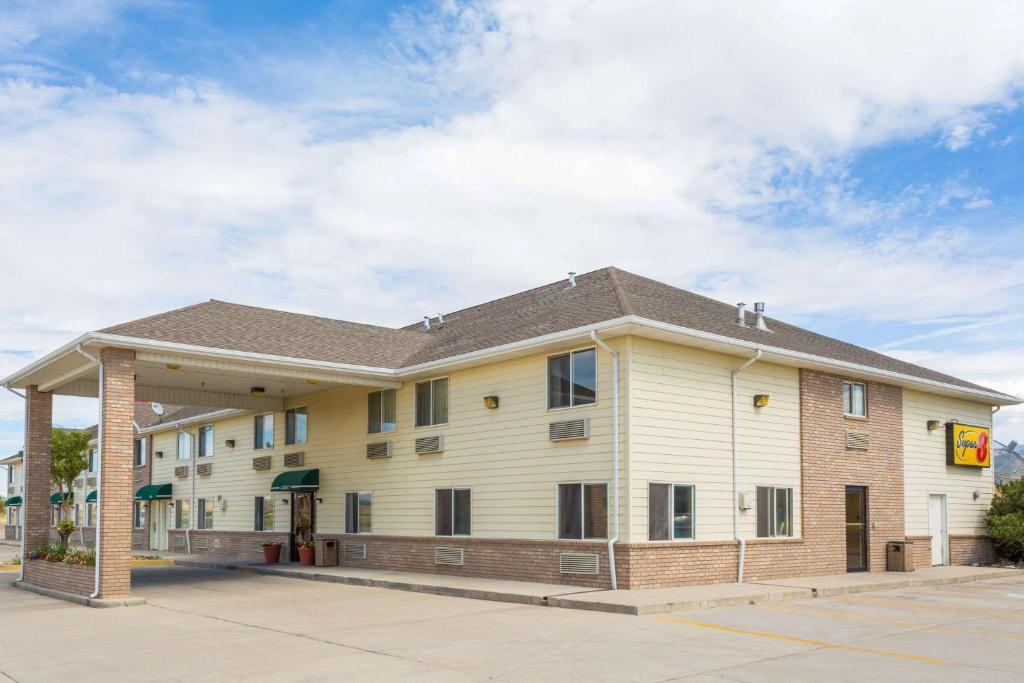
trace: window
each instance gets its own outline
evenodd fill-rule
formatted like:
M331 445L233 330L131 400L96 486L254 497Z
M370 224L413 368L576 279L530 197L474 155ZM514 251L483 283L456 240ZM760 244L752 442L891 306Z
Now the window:
M793 516L791 488L757 487L756 491L757 505L756 515L757 519L757 537L789 537L793 535L792 520Z
M307 443L307 431L308 419L306 406L286 410L285 414L286 424L286 445L300 445Z
M594 404L596 400L596 350L594 348L548 357L548 409Z
M212 425L200 427L198 431L198 457L202 458L214 455L214 429Z
M98 464L97 457L97 449L90 449L88 453L88 473L96 473Z
M197 500L197 528L203 530L212 529L214 512L213 500L201 498Z
M51 520L50 527L56 527L59 520L59 506L51 506Z
M254 419L254 449L274 448L274 415L271 413L261 415L257 415Z
M448 424L448 378L441 378L415 384L415 427Z
M184 431L178 432L177 449L177 460L190 460L192 452L192 437L190 432Z
M866 388L863 383L851 382L843 382L843 410L845 415L859 417L866 417Z
M435 535L441 536L464 535L471 535L471 493L469 488L457 489L447 488L435 490Z
M133 526L138 529L145 527L145 504L140 501L135 501L134 503Z
M136 439L134 449L134 464L136 467L145 466L147 462L147 439L145 438Z
M668 540L693 539L695 533L694 517L695 491L692 485L649 483L649 540Z
M368 393L368 433L372 434L393 432L397 429L396 408L396 390L390 389Z
M190 527L190 505L189 500L182 499L176 501L175 512L175 529L186 529Z
M347 534L371 533L372 492L366 491L361 492L350 492L345 494L346 517L345 521Z
M95 527L96 503L86 503L86 527Z
M584 483L558 484L558 536L562 539L579 539L606 538L608 533L607 484Z
M257 496L255 499L255 508L254 531L274 531L274 498L267 496Z
M80 505L77 504L73 506L73 520L76 527L81 526Z

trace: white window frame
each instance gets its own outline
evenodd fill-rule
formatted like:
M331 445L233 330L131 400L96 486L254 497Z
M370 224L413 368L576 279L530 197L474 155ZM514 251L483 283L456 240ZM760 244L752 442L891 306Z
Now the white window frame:
M420 380L414 382L413 391L414 406L413 407L413 419L414 429L430 429L448 425L451 418L451 393L452 385L449 374L426 379ZM425 425L416 425L416 421L418 413L418 398L416 388L419 385L425 383L432 383L438 380L448 380L448 391L447 396L448 400L447 413L448 420L443 423L433 423ZM433 419L433 391L431 387L431 419Z
M474 526L473 518L474 506L474 498L472 487L466 486L452 485L454 486L435 486L433 489L433 506L432 511L434 536L441 538L471 537ZM442 535L438 533L437 524L437 492L440 490L452 490L452 496L451 519L452 533L449 535ZM455 533L455 501L454 492L463 490L468 491L470 500L470 534Z
M596 346L584 346L566 351L548 354L545 358L544 369L546 380L545 403L547 411L558 411L589 407L598 405L598 389L599 383L598 364L598 352ZM572 389L574 384L575 366L573 359L573 354L588 350L595 350L594 358L595 366L594 378L595 386L595 400L591 403L575 405ZM567 406L551 407L550 402L551 395L550 386L551 377L549 367L550 358L565 356L570 356L570 404Z
M607 540L611 534L613 510L611 508L611 483L606 480L569 480L555 483L555 538L559 540L577 540L581 541L594 540ZM581 487L581 538L563 538L559 535L560 529L561 508L559 494L561 485L578 485L582 487L589 485L604 485L606 489L606 516L607 534L602 537L586 537L584 532L585 526L584 507L586 500Z
M255 525L255 502L258 498L262 500L262 508L260 518L260 529L254 529L255 532L274 532L277 523L275 506L276 504L276 499L274 496L262 495L253 496L254 504L254 527ZM271 510L272 524L271 528L266 528L266 513L268 504Z
M366 421L367 435L392 434L398 430L398 410L397 389L381 389L367 393L367 419ZM391 392L395 397L395 418L394 428L390 430L383 430L376 432L369 431L369 397L376 393L382 395L386 392ZM383 426L383 400L381 400L381 414L379 417L381 425ZM415 387L414 389L414 404L415 402ZM414 409L414 423L415 421L415 407ZM449 382L449 393L451 386ZM450 399L449 401L449 410L450 408Z
M196 455L197 459L201 458L205 459L213 456L216 450L216 432L213 424L206 424L198 427L196 431ZM204 455L202 454L203 432L208 429L211 435L210 442L211 452Z
M755 538L797 538L796 531L796 517L795 490L794 486L778 485L760 485L755 485L754 503L755 507ZM790 533L786 535L776 535L776 495L779 490L789 490L789 510L790 516L789 525ZM760 487L771 490L768 510L770 517L768 525L769 536L758 536L757 531L758 524L757 513L757 491Z
M276 436L275 413L269 412L256 415L253 416L254 421L253 426L254 441L253 450L269 450L276 447ZM273 433L270 446L263 445L265 441L265 428L267 417L271 420L271 429ZM256 419L261 417L263 418L263 427L261 430L259 443L255 438L255 423Z
M88 461L86 471L91 474L97 473L98 469L99 455L98 448L93 447L88 450L87 461Z
M190 430L182 430L177 433L176 442L176 461L191 461L192 457L193 443L194 436ZM182 451L181 446L183 437L187 437L188 441L188 453L187 457L182 457Z
M842 395L841 399L843 403L843 416L858 419L866 419L868 416L868 387L866 382L861 382L853 380L842 380ZM857 384L863 388L864 415L859 415L853 412L847 412L845 404L846 400L847 387L850 387L851 411L853 408L853 394L852 387Z
M193 514L192 506L189 499L175 499L175 529L182 530L191 529ZM188 505L188 518L184 525L180 525L181 517L181 511L182 503Z
M309 444L309 408L307 404L302 405L294 406L286 409L284 412L285 418L285 437L284 441L286 446L296 446ZM306 409L306 438L303 442L288 443L288 413L300 409Z
M661 542L694 541L697 537L697 523L696 512L697 508L696 493L696 484L679 483L666 481L650 480L647 484L662 485L666 485L670 486L670 498L667 512L671 539L660 539L652 542ZM691 510L693 537L676 537L674 523L674 497L676 488L691 488L691 502L692 506ZM650 500L648 500L648 515L650 515Z
M147 465L148 459L149 443L148 445L149 437L143 436L135 439L135 450L133 453L133 461L137 459L139 461L133 466L138 467L143 467ZM140 448L139 444L141 444L141 452ZM139 455L142 457L135 457Z
M345 519L343 521L346 534L354 533L364 535L371 535L373 532L373 511L374 503L372 490L349 490L344 492ZM359 521L358 508L359 502L358 497L367 493L370 497L370 531L364 531L360 528ZM355 494L357 497L357 511L355 520L357 529L355 532L349 532L347 515L349 514L349 509L347 499L348 494ZM435 525L436 527L436 507L434 508ZM436 489L435 491L435 499L436 497Z
M141 501L134 501L133 514L133 529L144 529L146 524L146 509L145 502Z
M215 519L215 500L211 498L196 498L197 505L196 524L196 530L213 530ZM208 503L210 506L211 516L210 525L206 527L206 521L205 508ZM202 526L198 523L202 520Z

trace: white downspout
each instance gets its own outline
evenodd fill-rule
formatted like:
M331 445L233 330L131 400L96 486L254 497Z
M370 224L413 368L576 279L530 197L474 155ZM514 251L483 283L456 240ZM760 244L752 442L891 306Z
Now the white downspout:
M19 513L21 532L21 553L20 557L21 565L18 582L24 582L24 571L27 560L25 550L26 537L25 530L25 492L23 483L22 508ZM23 482L27 474L28 449L26 444L23 455L22 465L23 471ZM12 389L8 386L4 385L5 389L24 400L26 400L26 396ZM24 428L28 429L27 421Z
M613 532L608 541L608 550L609 566L612 590L617 590L617 579L615 563L614 544L618 541L619 533L619 453L620 449L619 438L620 407L619 402L619 353L597 337L596 330L591 330L591 339L600 347L612 356L613 364L613 421L612 425L613 453L613 479L612 490L613 512Z
M96 557L94 579L94 590L89 598L96 599L100 592L101 544L102 506L102 476L103 430L104 418L103 414L104 396L104 367L100 360L85 351L80 344L76 346L76 351L99 367L98 397L99 405L99 417L97 429L97 512L95 534L95 551Z
M759 348L753 357L737 368L733 369L731 373L732 421L732 471L733 493L733 528L734 538L739 544L737 583L743 583L746 543L739 531L739 472L738 463L739 459L738 448L738 394L737 377L739 373L762 358L762 352Z

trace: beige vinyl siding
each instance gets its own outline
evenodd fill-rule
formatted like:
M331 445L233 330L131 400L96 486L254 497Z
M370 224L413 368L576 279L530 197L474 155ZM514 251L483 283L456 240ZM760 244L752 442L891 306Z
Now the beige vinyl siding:
M984 516L992 499L994 480L993 467L981 468L946 465L945 427L930 432L926 427L927 420L938 420L944 424L951 419L980 426L991 427L992 420L991 407L987 405L904 389L903 394L903 417L905 504L907 535L928 535L928 494L947 494L949 534L985 534ZM981 496L975 501L973 494L977 489Z
M648 482L692 484L696 486L696 541L732 539L731 369L743 363L744 359L634 336L630 364L630 459L631 537L634 541L647 540ZM801 534L799 370L758 361L739 375L739 417L740 491L748 494L752 509L740 513L740 531L747 539L757 536L753 496L757 485L791 487L794 491L794 534ZM754 394L770 394L770 406L760 409L753 408Z
M305 445L284 447L284 413L275 414L275 448L253 451L252 415L215 422L215 455L200 462L213 464L213 475L197 479L196 497L227 496L227 510L215 509L214 529L252 530L254 496L268 494L272 479L283 471L283 454L304 451L304 469L319 468L321 504L317 505L317 530L322 533L344 533L344 492L373 491L372 534L432 536L434 489L448 487L471 487L473 537L543 539L556 538L556 486L558 482L611 480L611 356L598 350L598 401L594 405L547 411L547 354L537 354L449 374L449 424L413 428L414 380L397 391L397 431L367 435L367 387L337 387L289 399L285 407L308 406L308 441ZM191 496L189 479L175 479L173 469L188 462L174 460L176 433L158 433L153 450L164 450L163 459L154 459L153 483L173 482L175 499ZM549 421L590 417L590 439L553 444L548 438ZM415 438L443 434L445 452L431 455L414 454ZM391 440L393 457L386 459L367 459L366 444ZM280 504L287 494L277 494L275 529L287 531L291 506ZM270 471L252 471L252 458L267 455L273 458ZM483 406L484 395L498 394L501 406L494 411ZM235 449L224 447L225 439L236 439ZM614 348L624 349L625 340L612 341Z

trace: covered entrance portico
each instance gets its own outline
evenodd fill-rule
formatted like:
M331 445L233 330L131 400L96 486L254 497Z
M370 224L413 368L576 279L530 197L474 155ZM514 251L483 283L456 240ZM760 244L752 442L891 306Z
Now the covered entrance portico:
M76 573L63 579L64 565L31 559L23 564L22 581L28 584L104 600L115 600L130 595L133 524L133 499L134 403L139 401L265 412L282 411L285 399L345 384L380 388L400 388L393 370L265 355L123 337L114 340L101 333L90 333L3 381L7 389L23 392L25 403L25 472L23 549L29 551L50 540L50 468L53 395L96 397L99 401L96 548L96 565L87 581L80 567L67 567ZM156 485L139 491L149 497L150 542L155 549L165 548L170 517L169 492ZM309 495L309 529L313 520L314 497Z

